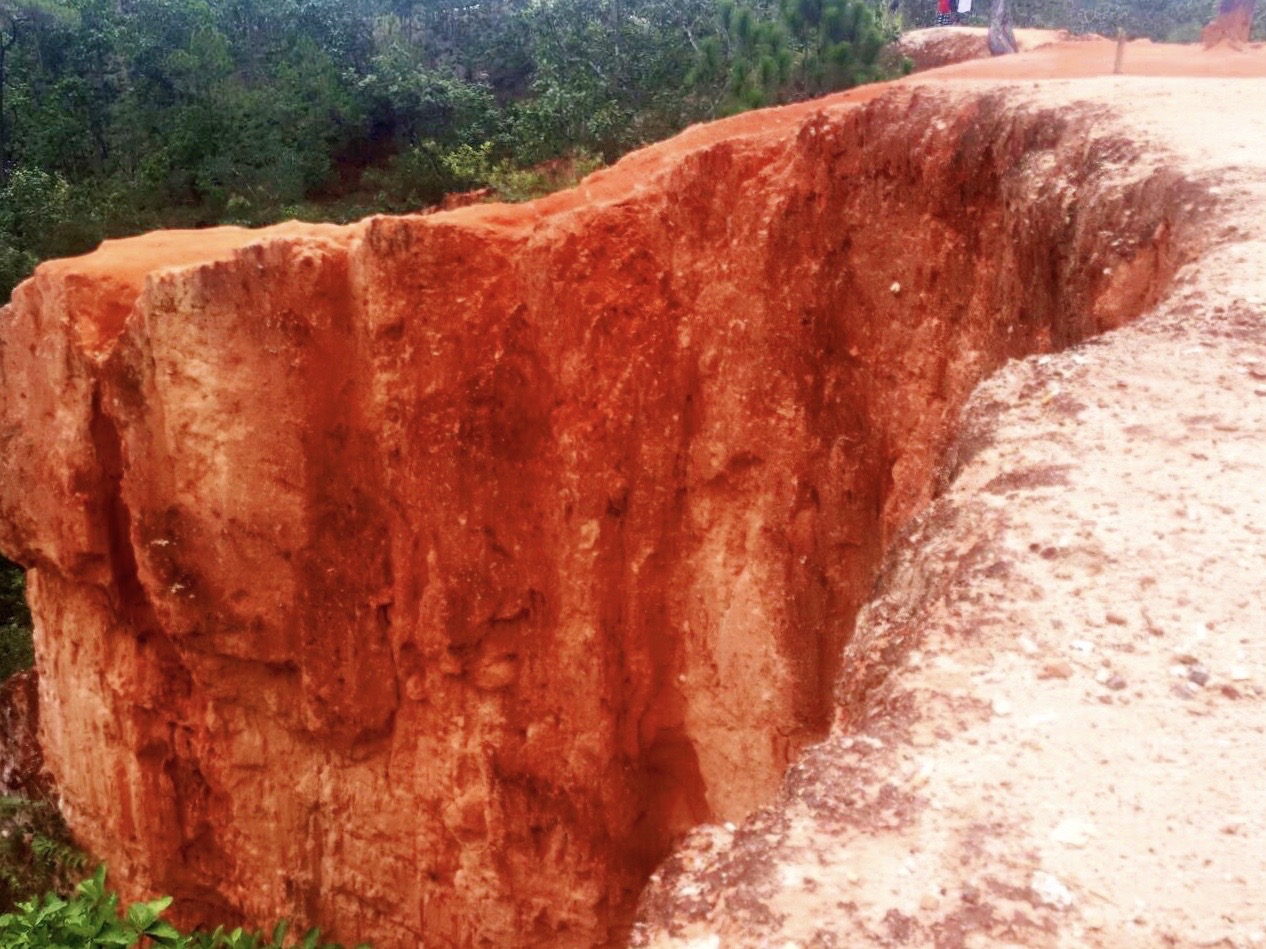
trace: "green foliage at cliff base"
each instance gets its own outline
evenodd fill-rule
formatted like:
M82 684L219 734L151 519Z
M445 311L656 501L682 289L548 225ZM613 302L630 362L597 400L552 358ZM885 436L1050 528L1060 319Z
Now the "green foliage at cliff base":
M174 901L169 897L133 904L121 910L118 895L106 888L106 870L102 865L93 876L81 882L69 898L53 893L21 903L13 912L0 916L0 949L115 949L133 946L159 946L174 949L281 949L286 946L307 949L342 949L336 944L324 942L316 929L296 938L289 938L289 923L282 921L269 933L220 927L210 932L182 933L163 916Z

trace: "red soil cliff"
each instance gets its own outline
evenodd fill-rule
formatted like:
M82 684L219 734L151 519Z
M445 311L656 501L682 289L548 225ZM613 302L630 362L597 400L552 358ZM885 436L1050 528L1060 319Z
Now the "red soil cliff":
M926 500L960 406L977 381L1010 357L1062 346L1126 321L1153 302L1182 255L1183 222L1200 197L1178 177L1156 171L1124 187L1098 170L1132 162L1131 147L1092 114L1035 107L1014 87L960 96L912 86L755 115L695 130L542 202L330 227L151 235L42 267L0 314L0 548L28 567L41 673L43 745L72 827L132 892L171 892L192 917L267 921L281 914L377 945L593 945L620 938L642 882L683 832L703 820L740 818L773 793L790 758L827 728L837 657L889 539Z

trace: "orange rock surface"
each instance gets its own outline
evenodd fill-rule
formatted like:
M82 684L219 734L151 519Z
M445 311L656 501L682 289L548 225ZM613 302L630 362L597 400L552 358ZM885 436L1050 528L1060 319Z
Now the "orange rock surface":
M38 737L38 678L31 669L12 675L0 684L0 794L6 795L19 794L34 798L45 797L49 792Z
M644 879L691 826L742 817L773 794L790 759L827 729L842 647L888 543L927 499L966 395L1006 359L1066 345L1129 320L1154 302L1184 255L1201 196L1160 168L1125 185L1100 173L1137 156L1093 114L1033 104L1018 82L965 91L906 83L700 127L593 176L575 190L520 207L484 206L342 228L301 226L149 235L41 267L0 314L0 549L28 567L41 679L43 746L72 827L132 894L171 892L192 921L296 919L347 942L371 938L376 945L594 945L622 939ZM1000 74L1095 71L1101 44L1083 43L1012 58Z
M1253 4L1234 0L1221 0L1218 7L1218 13L1202 32L1202 41L1207 49L1224 42L1239 47L1249 42L1252 29Z

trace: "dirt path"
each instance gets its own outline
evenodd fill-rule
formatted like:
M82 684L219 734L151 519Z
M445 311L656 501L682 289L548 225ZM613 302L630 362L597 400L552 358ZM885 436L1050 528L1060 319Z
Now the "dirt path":
M1170 299L1134 325L1062 354L1012 363L975 393L943 492L898 544L849 651L835 733L792 768L780 799L739 826L702 828L659 872L643 900L636 946L1253 946L1266 944L1266 812L1260 772L1266 746L1266 288L1266 80L1213 78L1264 74L1264 54L1131 45L1126 70L1151 75L1193 73L1204 79L1122 78L1045 82L1028 93L1043 104L1098 109L1152 147L1153 160L1209 185L1220 204L1218 245L1181 273ZM929 85L952 81L963 96L1004 79L1093 76L1111 45L1088 42L1047 48L1001 62L968 63L928 75ZM867 693L846 684L881 681Z

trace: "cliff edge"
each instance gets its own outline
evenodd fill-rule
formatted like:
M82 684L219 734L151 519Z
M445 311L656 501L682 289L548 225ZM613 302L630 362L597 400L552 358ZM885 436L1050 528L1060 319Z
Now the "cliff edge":
M857 755L904 775L911 747L963 763L969 725L1016 722L1013 697L982 709L968 663L984 662L1011 687L1038 694L1001 657L1014 648L1079 649L1103 597L1131 624L1200 545L1156 543L1153 586L1112 587L1123 556L1084 556L1069 524L1037 539L1032 561L990 554L1041 501L1119 539L1137 529L1084 506L1139 503L1146 491L1091 464L1140 452L1213 453L1145 438L1186 390L1140 383L1134 414L1094 410L1093 442L1047 438L1058 460L1005 459L1016 412L1082 433L1094 405L1070 366L1112 395L1130 341L1148 339L1152 371L1178 364L1199 388L1234 370L1261 342L1262 79L1092 77L1111 68L1112 45L1087 41L699 127L542 201L334 226L168 233L109 243L88 257L43 265L0 313L0 549L27 567L40 675L42 745L71 826L132 893L172 893L190 921L289 918L377 946L662 943L762 944L799 911L746 912L792 878L771 821L811 797L840 819L813 824L811 850L836 867L857 833L893 856L962 823L1012 835L986 808L1026 805L1019 765L981 754L967 779L933 761L916 788L843 799ZM849 880L799 874L817 930L785 936L845 945L878 912L878 940L941 942L936 925L890 895L848 896ZM1142 48L1140 72L1266 74L1261 56ZM957 933L1064 939L1064 889L1049 912L958 916ZM912 672L943 652L959 665L949 704L965 725L911 733L916 716L939 707ZM974 736L1042 778L1057 760L1004 729ZM1001 783L974 821L956 811L972 781ZM1197 471L1186 459L1158 503L1187 505ZM1226 407L1192 413L1191 438L1214 438ZM884 856L865 877L881 889L905 876ZM1172 594L1195 612L1223 583ZM1245 801L1237 832L1252 841L1262 816ZM1042 870L1074 894L1083 883L1055 865ZM1136 734L1142 721L1115 707L1114 727ZM1250 531L1236 555L1251 563L1263 550ZM1258 741L1238 718L1225 735Z

